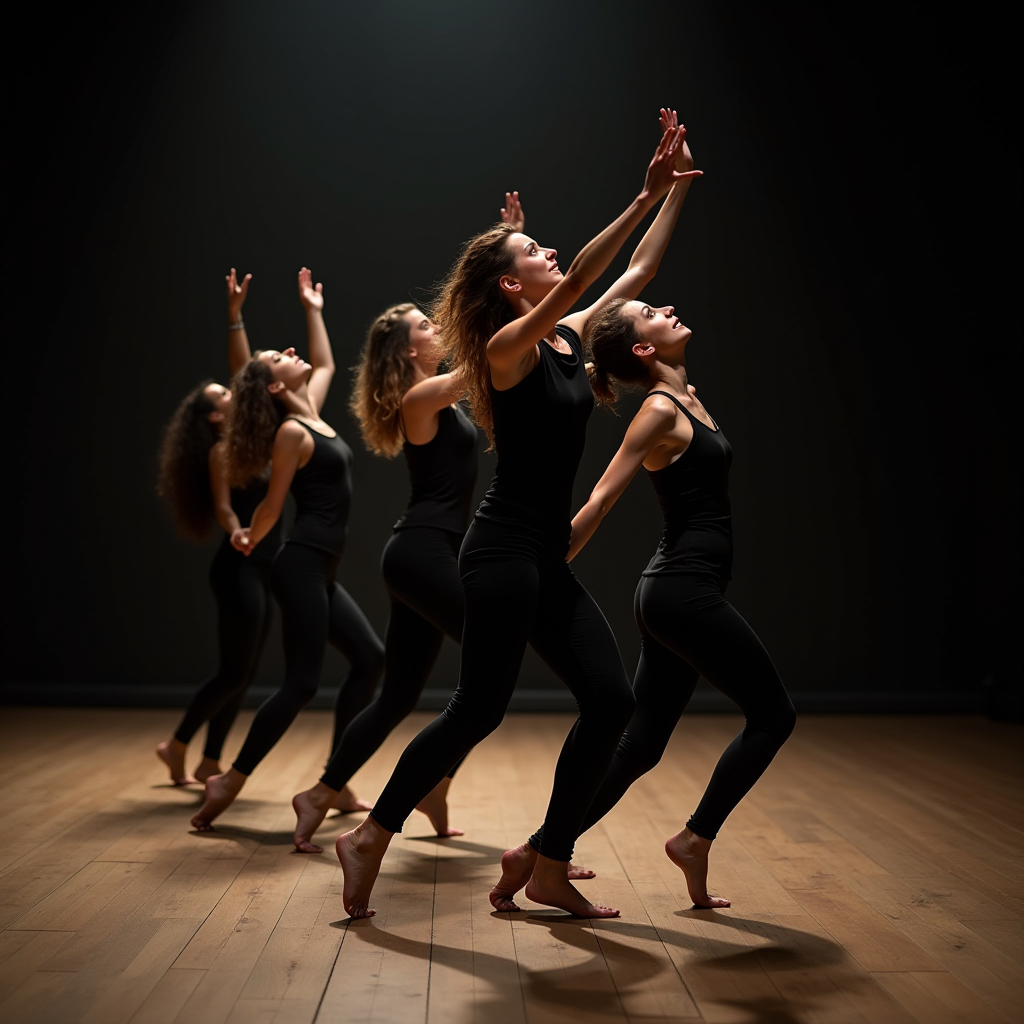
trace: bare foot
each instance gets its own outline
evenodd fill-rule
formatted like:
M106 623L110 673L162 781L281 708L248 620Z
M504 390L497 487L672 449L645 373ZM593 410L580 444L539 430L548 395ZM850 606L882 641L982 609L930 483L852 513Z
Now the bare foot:
M194 829L202 832L213 831L212 821L232 804L248 777L232 768L223 774L211 776L205 783L205 799L198 813L191 818L191 824Z
M697 835L687 828L685 828L665 842L665 851L674 864L681 869L685 877L689 896L695 906L702 908L718 908L732 906L729 899L708 895L707 888L708 856L712 842Z
M185 786L191 781L186 773L184 761L187 745L173 738L171 740L162 742L156 747L156 755L168 768L173 786Z
M570 880L587 880L596 877L596 872L590 869L586 869L575 865L570 862L567 867L567 878Z
M448 812L446 795L452 780L446 776L415 808L427 816L438 837L448 837L464 835L464 830L448 826Z
M492 907L499 912L515 912L521 910L513 900L517 892L527 885L533 873L538 854L528 842L508 851L501 858L502 876L488 895Z
M619 916L618 909L593 904L575 889L568 880L565 863L557 861L538 855L532 876L526 886L525 894L527 898L534 902L564 910L574 916L586 918L606 918Z
M372 818L368 817L353 831L340 835L336 842L336 852L342 867L344 876L343 903L346 911L354 918L374 917L376 911L367 905L384 856L393 834L382 828Z
M329 809L334 807L339 794L319 781L312 789L297 794L293 797L292 805L297 817L297 822L293 838L296 851L303 853L323 853L323 848L311 842L312 837L324 820Z
M204 783L211 777L222 773L219 762L215 759L204 756L199 766L194 773L194 777L199 783Z
M335 799L331 806L343 814L372 811L372 804L356 796L349 785L345 785L341 791L336 793Z

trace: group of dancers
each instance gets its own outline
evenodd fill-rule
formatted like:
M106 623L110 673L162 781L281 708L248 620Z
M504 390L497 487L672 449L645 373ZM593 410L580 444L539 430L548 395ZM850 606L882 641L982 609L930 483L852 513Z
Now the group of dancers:
M184 533L202 537L216 521L226 535L209 573L218 608L220 664L195 695L174 735L156 749L176 784L187 784L186 745L206 721L206 745L194 778L205 784L205 798L191 825L208 831L317 689L327 642L342 651L351 668L338 693L329 761L318 783L294 796L296 851L322 853L312 838L330 810L370 812L359 826L337 838L345 909L352 917L371 917L370 894L388 844L415 808L427 814L438 836L462 834L448 824L447 789L469 751L502 723L528 642L572 693L580 710L559 754L546 815L538 831L501 858L501 876L489 895L496 912L517 911L516 895L584 917L616 917L619 910L590 902L571 882L594 875L572 865L573 844L658 763L701 675L738 704L746 724L722 755L696 811L665 846L697 907L725 907L730 901L707 893L708 853L726 817L759 778L794 728L794 708L763 644L724 597L733 559L728 482L732 448L687 379L685 353L691 333L669 306L654 307L637 299L658 269L697 171L675 110L661 110L662 135L639 195L561 271L555 252L527 236L518 193L508 194L500 223L466 242L428 314L410 302L390 307L372 323L357 368L350 405L368 449L387 458L403 453L411 484L411 499L382 555L390 611L383 643L335 574L344 547L351 496L351 450L320 414L336 369L324 320L322 288L303 267L297 280L308 331L309 362L292 349L251 352L242 314L250 278L227 277L231 387L206 380L184 399L165 431L159 486ZM608 622L569 566L642 465L664 513L664 533L637 587L634 605L642 652L631 686ZM462 646L458 685L446 709L410 742L373 806L355 796L348 782L417 702L447 634ZM586 504L572 518L571 495L595 398L611 405L622 386L642 388L647 395ZM286 667L283 685L258 708L236 761L222 772L221 747L254 674L267 633L272 593L280 610ZM622 275L591 305L573 310L640 222L661 201L661 207ZM479 427L498 456L492 484L471 520ZM295 501L295 522L282 544L279 519L289 490Z

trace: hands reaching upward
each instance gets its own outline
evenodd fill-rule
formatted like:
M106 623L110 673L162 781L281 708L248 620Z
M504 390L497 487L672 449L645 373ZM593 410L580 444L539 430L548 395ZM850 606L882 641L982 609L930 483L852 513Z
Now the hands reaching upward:
M500 212L502 221L509 224L518 232L523 232L525 225L525 218L522 206L519 199L519 192L506 193L505 207Z
M246 274L239 286L235 268L231 268L229 275L225 278L226 282L229 322L239 322L242 318L241 311L247 296L248 287L252 277L252 274Z
M322 312L324 306L323 289L322 283L317 283L314 288L312 281L312 274L308 268L302 267L298 274L298 289L300 301L307 312L313 311Z
M663 132L674 129L678 129L681 139L676 151L676 170L681 173L692 172L694 168L694 162L686 141L686 129L684 125L679 125L677 113L674 109L661 108L659 120ZM692 176L699 176L702 172L697 171Z
M664 129L662 138L648 168L643 191L652 199L656 200L667 193L675 182L701 175L701 171L689 169L681 172L676 170L677 162L685 145L685 128L670 124L675 115L663 111L663 124L669 124Z

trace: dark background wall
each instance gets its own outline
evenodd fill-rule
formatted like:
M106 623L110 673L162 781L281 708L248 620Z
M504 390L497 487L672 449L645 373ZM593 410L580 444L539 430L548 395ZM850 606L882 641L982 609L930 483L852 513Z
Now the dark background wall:
M506 188L521 190L530 234L559 248L563 264L634 197L657 138L657 107L677 106L704 178L696 183L649 300L674 303L694 333L688 370L702 400L727 431L736 453L732 488L737 536L733 600L756 628L804 707L975 707L986 679L1006 687L1019 679L1020 577L1020 85L1007 5L529 2L240 3L229 1L147 8L89 6L29 18L8 39L8 198L4 286L8 331L4 374L15 412L4 453L9 531L4 672L7 699L96 701L113 688L143 702L183 695L214 663L213 607L204 579L212 549L180 543L152 490L159 431L182 394L203 376L226 376L223 277L230 265L255 276L244 315L256 346L305 345L294 272L305 263L325 285L326 318L340 367L352 365L369 320L389 303L425 294L468 236L494 220ZM376 565L406 496L405 467L363 453L346 410L348 375L339 375L325 411L357 449L355 506L341 577L382 632L387 611ZM647 482L638 479L575 567L607 613L630 666L638 650L631 614L632 589L657 540L660 519ZM619 417L596 412L576 491L581 502L621 438L634 398ZM431 687L449 689L457 672L457 648L447 645ZM520 685L553 693L558 684L531 658ZM259 682L272 686L283 669L276 641L264 661ZM324 682L336 683L344 664L332 655ZM493 457L481 455L481 492Z

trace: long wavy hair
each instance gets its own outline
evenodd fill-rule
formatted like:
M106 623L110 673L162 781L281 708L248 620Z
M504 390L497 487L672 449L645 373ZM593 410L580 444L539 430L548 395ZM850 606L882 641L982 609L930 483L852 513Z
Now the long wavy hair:
M157 493L169 506L179 533L189 539L199 541L208 536L214 517L213 501L209 480L209 452L219 439L218 427L208 418L217 408L204 389L215 382L209 379L200 383L181 401L164 429L159 451Z
M357 366L353 367L354 378L349 407L359 424L364 443L372 453L392 458L401 450L404 439L402 421L402 399L414 380L414 368L408 355L409 325L403 315L418 307L410 301L391 306L375 319L368 330Z
M233 378L231 384L232 397L225 433L225 461L229 485L233 488L241 488L263 474L270 460L276 433L287 413L284 405L273 397L268 389L274 379L269 367L259 357L259 351Z
M442 348L454 372L458 372L465 386L475 420L486 433L493 449L493 415L490 390L490 376L486 353L487 341L514 318L512 309L500 291L499 278L515 270L515 254L507 243L515 230L510 224L501 223L469 240L441 286L440 292L432 311L441 332Z
M632 350L633 346L642 340L636 328L635 321L622 312L628 300L624 298L617 298L606 304L590 316L584 330L583 341L591 357L589 372L591 386L598 400L611 408L617 402L622 385L628 388L648 385L650 381L648 367Z

